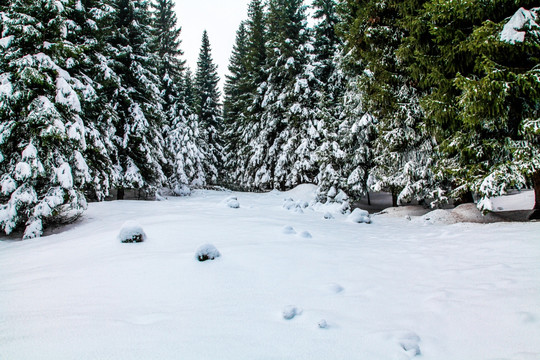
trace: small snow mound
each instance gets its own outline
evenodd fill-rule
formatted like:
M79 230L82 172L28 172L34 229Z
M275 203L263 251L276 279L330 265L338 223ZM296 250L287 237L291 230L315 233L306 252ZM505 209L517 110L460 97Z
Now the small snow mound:
M226 203L229 208L237 209L240 208L240 205L238 200L237 197L228 197L230 198L226 199Z
M286 306L283 310L282 315L285 320L290 320L299 315L301 315L302 312L303 311L298 308L292 305L288 305L290 306Z
M413 222L418 222L428 224L453 224L461 222L476 223L492 223L502 221L497 216L491 213L484 215L482 213L474 203L467 203L466 204L462 204L453 209L449 210L438 209L430 212L421 217L413 219Z
M357 208L353 210L353 212L347 217L348 221L356 223L364 223L369 224L371 223L371 219L368 211Z
M147 237L141 225L134 221L131 220L124 223L117 238L123 243L136 243L146 241Z
M197 249L196 254L195 256L198 261L202 262L208 260L213 260L221 256L220 252L217 249L214 245L210 244L206 244L201 246Z
M458 220L454 214L449 210L437 209L426 214L420 217L412 220L415 222L418 222L426 224L454 224L458 222Z
M317 186L313 184L301 184L290 190L285 192L286 196L304 201L308 201L309 202L316 198L317 190Z
M325 319L321 319L318 323L318 327L322 329L324 329L328 328L328 324L326 320Z
M163 196L158 193L156 193L155 196L155 200L158 201L166 201L167 199L167 198Z
M408 218L406 217L422 216L430 212L430 210L418 205L413 205L411 206L405 206L393 207L387 208L378 213L377 215L384 215L394 217L403 217Z
M300 233L300 237L307 238L312 238L312 237L311 233L307 231L304 231Z
M334 217L330 212L326 212L323 217L325 218L323 219L329 220L334 219Z
M500 219L496 216L491 213L486 213L484 216L475 204L471 203L465 203L467 204L462 204L451 210L452 214L456 217L457 221L463 222L478 223L491 223L500 221Z
M291 226L285 226L282 230L283 233L286 234L296 234L296 233L295 229Z

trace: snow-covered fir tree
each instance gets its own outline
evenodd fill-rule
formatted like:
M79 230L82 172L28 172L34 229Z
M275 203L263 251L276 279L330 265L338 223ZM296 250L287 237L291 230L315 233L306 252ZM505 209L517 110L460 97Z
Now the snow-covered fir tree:
M538 44L532 35L529 42L521 42L517 45L503 41L500 35L506 20L516 12L516 3L512 1L501 1L496 4L492 3L445 2L427 1L424 5L408 14L404 22L410 34L403 52L408 57L412 73L420 88L427 90L420 102L439 141L438 151L442 157L439 168L440 173L450 181L451 188L450 197L458 199L474 192L484 198L502 194L510 187L521 187L534 178L538 168L538 144L534 134L527 132L526 119L535 119L538 115L537 76ZM479 206L486 210L491 209L488 201L480 201ZM534 2L520 2L520 6L534 6Z
M74 43L84 44L84 51L80 52L77 59L71 58L69 62L70 71L88 86L89 91L85 91L80 94L83 117L86 129L86 150L84 154L92 177L92 181L85 183L85 194L89 200L104 200L110 193L114 180L118 178L117 170L114 166L113 159L116 155L116 147L110 138L115 131L114 126L117 114L104 85L110 83L118 83L120 78L111 70L112 60L107 56L106 39L112 30L114 11L108 1L100 0L82 0L76 2L71 17L77 25L74 31L68 33L68 40Z
M206 156L204 164L206 177L206 181L211 184L215 184L218 180L219 173L222 166L222 146L220 134L223 125L222 110L220 102L220 93L218 87L219 77L217 73L217 68L212 59L210 42L206 30L203 33L201 46L197 65L197 69L195 81L195 89L197 112L201 134L204 140L204 147L202 150Z
M226 145L225 149L226 161L226 169L225 179L229 184L233 183L237 186L247 189L253 189L253 185L246 170L251 156L251 142L258 135L262 110L262 104L266 78L265 68L266 64L266 40L264 15L264 7L260 0L251 0L248 9L248 17L244 24L245 36L238 36L235 54L231 58L231 62L233 77L239 80L230 79L231 89L225 89L226 99L229 92L241 93L240 98L229 96L236 104L236 109L241 110L235 118L226 113L225 130Z
M376 191L389 191L392 195L394 206L414 200L422 201L433 194L436 182L431 171L434 144L424 125L424 119L417 90L414 88L405 64L397 52L406 34L400 24L402 16L400 12L400 2L386 1L367 1L361 4L350 4L344 7L345 17L344 34L354 54L363 66L360 81L363 107L375 121L377 133L374 145L374 160L373 167L370 171L370 187Z
M80 93L95 91L91 87L72 75L69 69L76 60L82 49L81 45L68 41L69 34L77 29L77 24L69 18L73 10L71 1L34 0L14 0L4 20L0 51L0 113L0 165L1 183L0 228L8 234L17 229L24 229L24 238L40 236L46 223L70 220L80 214L86 207L86 200L81 190L91 178L85 157L86 143L85 125L81 117L82 113Z
M123 198L123 189L138 189L145 192L152 192L164 183L165 177L162 166L167 162L164 156L164 140L160 129L165 121L160 89L160 79L158 73L159 57L153 46L156 42L154 38L156 32L152 25L152 19L149 9L149 2L145 0L113 0L115 10L114 31L109 40L108 54L113 61L112 69L119 77L119 83L110 84L109 93L118 115L115 125L116 132L113 137L118 153L116 160L119 176L114 185L119 189L118 197Z
M268 4L267 22L268 26L266 80L264 90L258 136L251 141L250 146L252 153L246 172L250 184L258 188L274 188L285 189L301 183L314 181L317 170L316 164L317 160L315 150L320 136L317 122L312 115L315 99L313 95L315 80L311 58L313 48L307 27L306 8L300 0L271 0Z
M317 155L319 168L317 177L318 189L318 200L322 202L331 201L343 201L343 191L347 191L346 177L343 172L346 154L343 150L343 127L340 126L344 119L345 112L344 101L346 84L348 80L342 65L342 54L343 44L336 32L336 27L340 20L337 13L336 0L315 0L312 4L315 23L313 31L314 41L314 56L313 63L315 76L317 80L317 87L314 95L317 99L314 111L318 124L321 137L316 151Z
M181 42L179 38L182 29L177 26L176 15L174 11L174 3L170 0L158 0L154 5L154 25L156 33L156 49L159 59L158 73L161 80L160 88L163 101L166 120L162 127L163 136L166 142L165 154L167 158L165 169L168 185L178 194L185 194L190 186L204 186L205 180L203 165L204 155L198 147L198 138L199 134L196 115L194 115L194 109L189 107L183 91L184 81L184 71L185 61L181 59L183 53L180 47Z
M233 184L238 180L234 177L238 171L237 164L237 160L245 145L242 141L242 131L247 124L248 110L251 100L250 88L251 82L247 69L247 35L245 23L243 21L238 29L233 50L228 67L229 73L226 77L224 89L223 124L224 129L223 133L225 160L225 171L224 178L227 183Z

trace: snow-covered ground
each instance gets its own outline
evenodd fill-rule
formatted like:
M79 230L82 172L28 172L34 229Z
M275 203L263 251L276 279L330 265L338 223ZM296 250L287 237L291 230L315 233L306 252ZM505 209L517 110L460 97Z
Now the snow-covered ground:
M332 208L308 206L314 188L305 185L287 193L256 194L198 191L193 196L157 202L122 201L91 204L83 219L54 235L28 241L0 241L0 359L78 359L340 359L397 360L414 358L439 360L472 359L540 359L540 223L516 223L436 225L388 215L371 216L372 224L352 222L335 210L329 219L324 218ZM117 238L123 224L131 219L142 226L148 241L123 244ZM221 255L214 261L197 262L196 250L206 244L213 244ZM240 207L229 206L234 199Z

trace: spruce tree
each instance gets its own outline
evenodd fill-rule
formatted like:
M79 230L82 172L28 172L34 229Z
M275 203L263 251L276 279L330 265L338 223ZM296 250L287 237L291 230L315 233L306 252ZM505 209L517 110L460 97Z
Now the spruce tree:
M316 141L320 137L316 121L312 115L315 100L313 94L315 80L311 59L313 48L307 27L306 8L300 0L270 0L266 22L268 26L266 79L261 106L262 111L258 126L257 136L250 144L252 154L246 171L249 183L258 188L289 188L303 182L313 182L316 175Z
M0 227L7 234L19 228L24 229L24 238L41 236L44 226L52 222L71 220L80 214L87 205L82 190L91 179L84 154L86 149L86 129L83 121L80 92L94 91L74 76L70 69L82 51L80 45L67 40L70 34L78 26L69 17L73 10L70 3L62 3L50 0L14 0L4 20L0 51L0 149L1 194L0 199Z
M375 120L377 136L374 142L374 160L373 167L370 171L371 187L376 191L384 190L391 192L394 206L414 200L423 200L431 196L438 187L431 170L434 144L424 125L424 114L419 103L419 95L413 84L405 62L398 52L407 34L402 25L403 17L402 13L403 1L382 1L365 1L345 4L342 9L345 21L341 30L352 52L364 67L360 79L360 87L363 94L363 107Z
M215 184L218 180L218 176L222 166L222 147L220 135L223 124L220 100L220 93L218 87L219 78L217 72L217 67L213 62L208 34L205 29L203 33L201 47L197 64L197 70L195 83L196 101L198 119L200 126L200 130L205 141L205 147L202 151L206 154L205 171L208 183Z
M226 173L224 177L226 181L232 183L237 181L236 177L238 169L237 160L245 145L242 140L244 127L246 126L251 97L250 90L251 80L247 71L247 36L245 24L243 21L239 27L236 35L236 39L228 68L230 75L226 75L224 90L223 123L224 127L223 137L225 142L224 149L226 159L225 163Z
M85 183L85 194L88 199L101 201L110 195L111 187L118 176L118 171L114 166L113 159L116 155L116 147L109 137L115 132L114 126L117 116L114 104L110 102L110 95L106 90L108 84L119 82L119 76L111 69L112 61L108 56L106 40L113 30L114 12L108 2L103 0L82 0L77 2L71 17L78 26L67 35L70 42L83 44L83 50L76 61L71 61L70 67L72 71L92 91L85 91L80 94L83 117L86 128L86 149L85 154L93 181Z
M183 90L185 61L180 58L184 54L180 48L180 38L181 28L177 27L177 22L174 10L174 3L170 0L158 0L154 6L154 22L156 46L156 51L159 57L159 64L157 68L160 83L161 97L163 101L165 121L162 127L163 138L165 139L165 154L167 158L167 162L164 168L168 185L178 194L186 194L188 186L204 186L203 155L198 147L196 138L199 134L196 124L196 119L190 118L194 111L187 102Z
M486 3L446 2L427 1L419 10L408 15L404 23L411 34L403 46L403 54L408 55L411 72L421 88L426 90L421 103L439 142L438 152L443 156L439 170L452 184L451 198L459 198L468 193L477 193L483 200L478 205L488 211L490 207L487 198L504 193L509 186L522 187L527 179L534 178L538 170L535 154L537 148L535 135L527 131L528 119L534 119L538 107L537 86L535 67L538 62L538 48L534 41L517 44L504 43L499 35L507 18L516 12L516 3L511 1L490 2ZM519 3L527 8L534 5L531 1Z
M323 202L336 200L336 195L341 191L348 191L344 171L346 153L343 148L344 130L342 125L345 120L345 111L344 100L346 86L348 79L343 68L343 57L342 52L343 44L336 32L336 27L340 20L338 14L335 0L315 0L312 5L314 12L313 16L316 21L314 28L314 56L313 60L314 72L317 82L317 87L314 94L317 100L315 108L315 116L319 124L321 138L317 150L319 168L317 177L318 189L318 199ZM342 200L340 195L337 200Z
M123 189L138 189L146 193L151 193L165 182L165 178L162 167L166 162L164 155L164 140L160 130L165 120L160 90L160 81L157 67L160 63L158 55L153 46L156 42L154 38L155 30L152 25L148 0L114 0L115 4L114 32L108 41L110 45L108 49L115 73L119 75L119 83L110 84L109 93L118 115L116 119L113 140L119 152L115 161L119 171L119 176L115 183L119 190L119 198L123 198Z
M237 45L239 54L231 59L231 64L238 63L237 77L242 79L238 84L237 92L241 93L238 105L242 110L236 120L227 115L226 128L227 145L225 151L227 159L226 164L227 172L226 177L229 183L233 182L245 189L253 189L253 178L249 174L247 170L252 153L253 143L259 132L263 98L266 81L266 39L264 13L264 8L260 0L251 0L248 9L248 17L245 23L245 41L242 36L236 41L245 45ZM233 84L232 78L229 83ZM237 88L236 81L234 87Z

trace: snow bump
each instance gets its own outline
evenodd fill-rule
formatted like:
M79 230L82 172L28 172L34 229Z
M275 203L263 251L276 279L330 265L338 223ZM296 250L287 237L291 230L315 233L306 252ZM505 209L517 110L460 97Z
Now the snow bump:
M130 220L124 223L117 238L123 243L136 243L146 241L147 237L141 225L135 221Z

